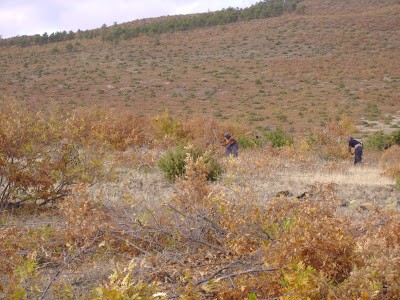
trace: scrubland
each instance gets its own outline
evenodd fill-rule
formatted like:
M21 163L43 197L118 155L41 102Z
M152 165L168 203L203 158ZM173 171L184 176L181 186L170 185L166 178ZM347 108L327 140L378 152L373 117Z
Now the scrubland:
M276 17L160 34L142 34L130 39L103 40L98 36L40 45L0 46L0 299L367 299L400 299L400 116L399 3L395 0L376 1L364 0L351 1L303 0L296 9ZM231 132L239 141L239 158L226 157L220 142L225 132ZM363 163L355 167L346 140L352 135L364 142ZM107 35L133 24L122 24L94 30L93 34L106 30Z
M398 180L400 173L400 152L398 144L386 150L366 149L363 165L353 166L351 155L347 153L347 137L355 128L350 119L342 119L316 131L307 139L282 139L284 131L255 138L253 133L232 123L201 117L181 121L166 113L150 118L138 119L132 115L103 111L75 111L58 120L50 113L36 113L11 100L4 102L0 129L1 163L0 295L4 299L322 299L396 299L400 296L399 250L400 202ZM226 157L219 141L223 132L234 129L243 145L238 158ZM165 177L171 169L178 172L176 177ZM214 168L218 177L207 177ZM179 150L184 152L182 160L178 159Z

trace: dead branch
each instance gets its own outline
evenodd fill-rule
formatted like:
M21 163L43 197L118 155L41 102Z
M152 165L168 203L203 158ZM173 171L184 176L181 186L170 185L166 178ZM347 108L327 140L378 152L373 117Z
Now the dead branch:
M194 283L194 285L200 285L212 279L220 273L225 270L231 268L231 267L240 263L242 262L240 261L235 261L226 266L222 267L216 271L212 274L205 278Z
M131 246L137 250L143 253L144 254L150 255L151 253L143 249L135 244L131 242L126 239L114 234L112 236L127 243L127 244Z
M251 273L266 272L271 272L279 269L275 267L271 267L273 268L267 268L251 269L242 271L235 273L230 274L223 276L220 277L215 280L218 281L226 279L231 278L242 275Z
M200 244L205 245L209 247L217 250L221 252L228 253L229 251L225 249L218 246L212 244L205 241L199 240L192 238L185 238L189 241Z

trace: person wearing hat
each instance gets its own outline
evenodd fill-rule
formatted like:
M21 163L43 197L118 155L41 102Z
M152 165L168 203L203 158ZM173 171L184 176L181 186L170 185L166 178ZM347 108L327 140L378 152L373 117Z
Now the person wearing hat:
M228 156L232 155L235 157L239 156L238 155L238 143L236 139L229 133L225 133L224 135L224 139L221 144L226 147L226 155Z
M351 136L348 140L348 146L349 152L355 156L354 163L354 165L356 165L362 162L363 148L363 143L357 140L352 137ZM354 152L351 150L354 149Z

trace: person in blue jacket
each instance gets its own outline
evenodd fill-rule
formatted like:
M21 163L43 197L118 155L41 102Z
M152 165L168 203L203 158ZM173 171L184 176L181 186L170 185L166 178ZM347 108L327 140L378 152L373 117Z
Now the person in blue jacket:
M350 137L348 141L348 146L349 152L353 154L353 153L352 149L354 149L354 165L360 164L362 162L363 148L363 143L357 140L352 137Z

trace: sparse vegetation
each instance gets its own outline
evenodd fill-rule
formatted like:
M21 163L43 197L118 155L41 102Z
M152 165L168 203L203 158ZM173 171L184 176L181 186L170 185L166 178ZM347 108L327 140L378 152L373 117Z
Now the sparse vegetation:
M0 246L0 299L373 299L400 299L400 206L399 83L397 52L399 6L392 1L330 1L304 0L294 14L296 1L264 1L246 10L229 9L215 13L164 18L107 26L90 31L40 36L1 40L0 55ZM363 164L355 168L347 147L348 136L360 137L366 144ZM240 141L239 157L226 157L220 143L224 132L230 132ZM133 40L129 40L132 27L142 30ZM109 37L113 43L101 42Z

